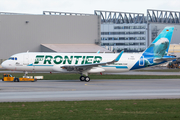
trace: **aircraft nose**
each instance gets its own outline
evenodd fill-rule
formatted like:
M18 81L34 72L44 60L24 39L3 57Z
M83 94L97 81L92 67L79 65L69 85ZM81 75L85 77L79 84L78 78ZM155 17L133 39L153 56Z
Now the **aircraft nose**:
M7 61L4 61L1 65L3 68L7 68L7 64L8 66Z

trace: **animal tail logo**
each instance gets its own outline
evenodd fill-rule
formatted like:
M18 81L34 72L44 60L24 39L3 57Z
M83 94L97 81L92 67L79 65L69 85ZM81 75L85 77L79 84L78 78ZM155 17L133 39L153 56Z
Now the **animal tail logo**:
M144 55L153 55L155 57L164 57L162 56L167 55L168 51L172 36L174 29L174 27L165 27L164 29L156 38L151 44L145 51L143 54Z

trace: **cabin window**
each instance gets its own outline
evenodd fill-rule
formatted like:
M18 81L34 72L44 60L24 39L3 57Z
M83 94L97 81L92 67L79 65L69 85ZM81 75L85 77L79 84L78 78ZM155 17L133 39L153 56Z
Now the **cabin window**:
M11 56L9 59L9 60L13 60Z

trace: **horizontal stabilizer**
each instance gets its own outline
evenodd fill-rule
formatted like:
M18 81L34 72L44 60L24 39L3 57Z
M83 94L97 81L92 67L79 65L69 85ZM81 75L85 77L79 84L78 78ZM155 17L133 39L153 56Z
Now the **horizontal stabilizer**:
M158 59L154 59L154 61L159 62L165 61L169 61L174 60L179 58L156 58Z

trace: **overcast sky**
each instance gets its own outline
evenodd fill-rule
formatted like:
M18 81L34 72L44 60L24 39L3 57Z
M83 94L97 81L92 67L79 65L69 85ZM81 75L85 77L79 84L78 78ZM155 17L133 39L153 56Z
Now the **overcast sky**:
M174 11L180 11L180 0L0 0L0 12L6 12L23 13L38 14L42 14L44 10L45 11L52 11L63 12L82 13L88 13L93 14L95 9L96 10L116 11L123 12L143 13L146 13L147 9L165 10Z

